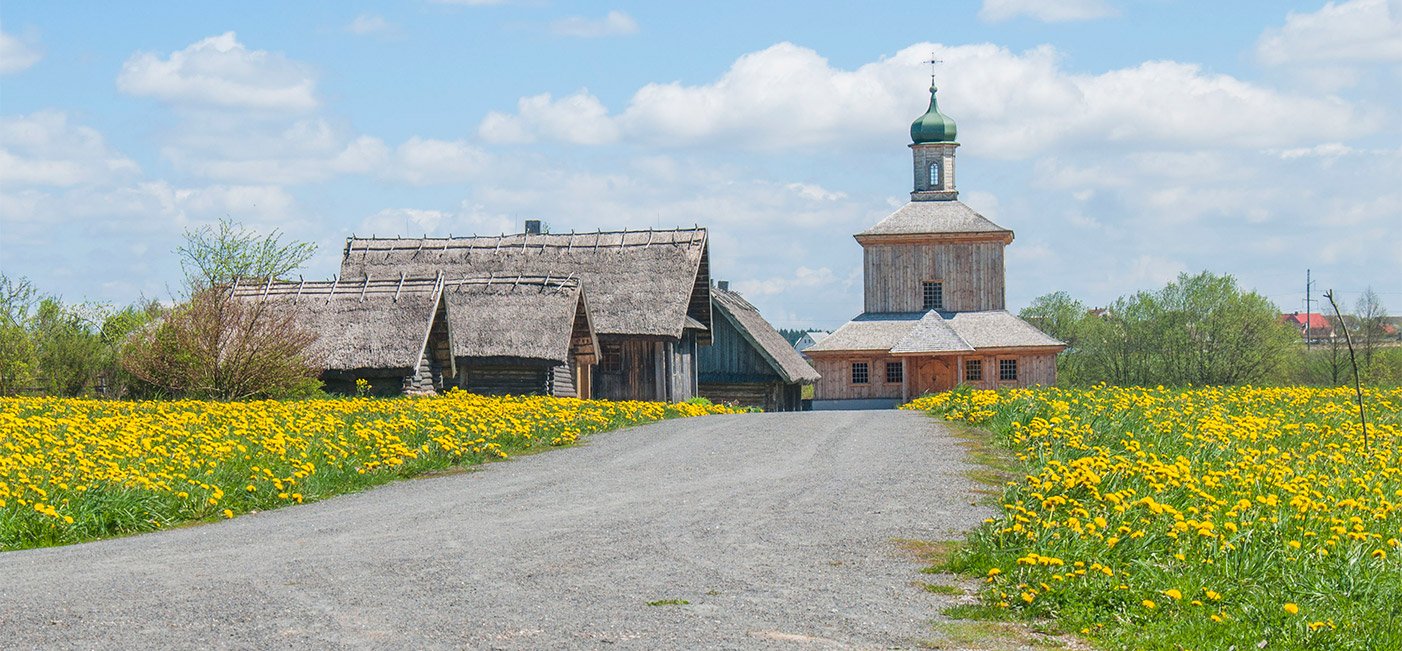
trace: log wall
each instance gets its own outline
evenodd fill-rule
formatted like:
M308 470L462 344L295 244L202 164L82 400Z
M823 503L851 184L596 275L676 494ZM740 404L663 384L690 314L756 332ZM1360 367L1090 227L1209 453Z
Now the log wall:
M864 246L865 312L923 312L923 283L929 281L943 282L944 311L979 311L1004 309L1004 244L1000 241L978 242L883 244L870 243Z

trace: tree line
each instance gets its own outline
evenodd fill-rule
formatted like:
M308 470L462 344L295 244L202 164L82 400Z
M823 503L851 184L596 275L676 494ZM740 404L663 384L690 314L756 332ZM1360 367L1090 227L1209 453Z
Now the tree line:
M171 306L149 298L121 308L99 303L64 303L59 297L42 295L28 279L0 276L0 395L35 394L66 396L95 395L114 398L145 397L187 397L233 399L308 395L320 391L319 371L306 354L317 335L298 326L293 315L262 303L235 300L230 289L237 281L257 282L288 277L315 254L314 244L284 240L280 234L261 235L228 220L186 232L183 244L175 251L185 275L179 297Z
M1093 309L1063 291L1040 296L1019 313L1021 317L1069 346L1058 357L1059 383L1074 386L1099 383L1147 386L1262 384L1344 384L1348 376L1343 365L1348 363L1342 335L1311 349L1306 347L1299 330L1283 322L1278 307L1255 291L1243 291L1232 276L1207 273L1182 274L1161 289L1122 296L1103 309ZM1370 384L1402 383L1402 348L1385 346L1386 310L1371 288L1360 299L1348 323L1359 351L1360 372Z

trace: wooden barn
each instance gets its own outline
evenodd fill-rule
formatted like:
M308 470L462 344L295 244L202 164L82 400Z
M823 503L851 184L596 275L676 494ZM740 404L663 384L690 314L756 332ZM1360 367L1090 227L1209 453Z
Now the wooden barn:
M451 355L456 370L456 385L469 392L493 395L528 394L591 398L590 377L599 347L590 319L588 305L579 280L559 277L497 277L445 281L442 294L447 317Z
M266 281L255 284L236 284L230 289L236 300L265 302L270 309L293 311L297 323L319 335L310 352L313 359L323 370L321 378L329 392L355 394L357 378L367 380L375 396L433 392L444 387L445 375L451 376L451 362L446 353L448 332L441 297L442 285L437 277L423 278L396 278L298 282Z
M374 395L428 394L454 387L482 394L526 394L590 398L589 376L599 348L590 320L587 301L578 279L516 276L456 279L404 277L308 282L268 282L231 288L238 300L264 302L270 309L291 310L298 324L318 334L310 354L323 371L321 377L328 392L348 394L357 392L356 380L367 380Z
M446 278L536 276L571 277L579 281L589 300L589 312L599 345L598 360L586 382L595 397L613 399L682 401L697 395L697 349L711 343L711 307L707 232L703 228L559 234L539 233L538 223L528 223L528 232L511 235L409 239L349 238L343 253L342 276L433 276L441 272Z
M914 183L911 201L855 238L864 249L864 312L804 352L823 377L815 387L815 408L889 407L925 393L949 390L963 383L985 388L1055 384L1055 357L1066 346L1005 310L1004 248L1013 241L1013 234L958 201L955 183L956 124L938 110L933 84L929 110L911 125Z
M700 350L698 363L700 395L714 402L759 407L767 411L796 411L802 408L802 386L812 384L818 380L818 374L788 342L760 314L757 309L737 293L729 291L722 285L712 289L713 325L713 344Z

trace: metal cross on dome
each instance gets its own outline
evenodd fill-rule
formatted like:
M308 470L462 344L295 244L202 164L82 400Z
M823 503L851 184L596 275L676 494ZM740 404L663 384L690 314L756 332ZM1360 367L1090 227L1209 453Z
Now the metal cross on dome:
M941 59L936 58L934 50L931 53L931 58L921 62L923 63L927 63L931 65L931 85L935 85L935 65L945 62Z

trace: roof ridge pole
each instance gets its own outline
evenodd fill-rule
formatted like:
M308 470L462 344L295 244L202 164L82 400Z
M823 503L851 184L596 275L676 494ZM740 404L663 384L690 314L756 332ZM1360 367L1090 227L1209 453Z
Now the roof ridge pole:
M303 276L299 274L299 284L297 292L293 300L293 304L297 303L303 290L305 284L305 280Z
M598 249L602 234L602 229L600 228L596 234L596 238L594 244L593 248L596 252Z
M402 289L405 279L406 273L402 271L396 291L394 297L392 301L397 303L398 298Z
M499 252L504 234L499 235L499 236L494 249L494 253Z
M412 257L417 258L419 254L422 250L424 245L424 240L420 238L419 242L418 247Z
M645 244L644 249L649 248L652 241L654 232L652 228L649 226L648 235L648 239Z
M570 282L574 279L575 273L571 272L567 278L563 281L561 281L560 288L563 288L566 284Z
M328 295L327 301L329 305L331 299L334 295L338 285L339 281L339 276L337 275L333 277L333 284Z
M515 289L519 284L522 278L523 277L519 274L518 273L514 280L512 285L512 289Z
M569 243L567 248L566 253L572 252L572 250L575 238L575 233L572 228L570 235Z
M234 282L230 290L230 297L236 292L240 279L239 275L234 277Z
M363 282L362 289L359 296L359 302L363 303L365 299L365 294L368 287L369 277L366 275Z
M492 271L487 282L487 287L489 288L491 287L495 277L495 271Z

